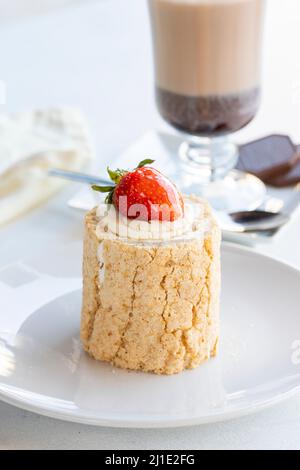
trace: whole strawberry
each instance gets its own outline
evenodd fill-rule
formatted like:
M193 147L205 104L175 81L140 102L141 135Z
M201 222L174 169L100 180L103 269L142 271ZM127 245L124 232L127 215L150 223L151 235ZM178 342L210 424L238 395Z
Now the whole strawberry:
M119 170L113 171L108 168L107 171L114 185L105 187L95 186L91 186L95 190L104 193L108 193L106 200L107 203L113 203L120 213L129 218L150 221L156 220L161 221L174 221L184 216L184 204L182 196L173 183L167 178L154 168L145 165L151 164L155 161L147 159L142 161L133 171Z

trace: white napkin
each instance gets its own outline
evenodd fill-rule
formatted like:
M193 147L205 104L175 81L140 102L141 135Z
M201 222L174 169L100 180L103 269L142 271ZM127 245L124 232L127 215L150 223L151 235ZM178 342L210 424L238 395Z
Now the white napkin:
M65 185L63 180L47 177L47 170L51 167L62 168L67 170L80 171L94 155L89 134L86 123L79 110L69 108L59 108L42 111L25 112L13 115L0 114L0 225L4 224L45 201Z

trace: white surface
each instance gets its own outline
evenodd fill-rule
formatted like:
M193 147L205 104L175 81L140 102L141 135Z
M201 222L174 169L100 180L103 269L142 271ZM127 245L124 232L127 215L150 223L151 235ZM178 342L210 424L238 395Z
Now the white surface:
M223 421L255 412L288 398L300 390L300 344L295 337L295 331L300 330L300 320L297 301L300 278L300 272L281 263L237 246L223 245L222 256L222 337L218 356L192 371L188 371L169 377L117 369L108 364L99 363L88 357L82 349L79 336L79 312L82 296L80 279L58 279L45 275L39 278L34 271L19 265L0 272L0 311L6 310L7 315L0 319L0 399L31 411L35 411L47 416L80 423L129 428L174 427ZM69 264L69 257L62 259L53 252L56 265ZM286 329L282 328L282 311L286 311L285 320ZM47 264L46 253L40 263ZM69 256L76 256L76 251Z
M73 3L79 2L84 0L44 0L40 1L32 0L0 0L0 9L1 13L0 22L4 22L22 19L25 17L43 13L63 7L71 5Z
M78 105L86 111L97 139L99 163L99 171L135 139L157 123L152 94L152 80L150 46L144 3L140 0L99 0L98 2L76 7L18 24L4 27L0 30L1 78L7 85L7 104L1 108L8 111L60 104ZM200 449L265 448L300 448L300 395L285 403L257 415L221 424L206 425L189 429L165 430L134 430L98 429L87 426L60 422L22 411L0 403L0 448L96 448L109 449L160 448L164 449L196 448ZM270 0L268 27L267 54L265 60L265 97L263 106L257 120L239 135L240 140L265 134L270 131L288 132L300 141L299 117L300 113L300 68L294 54L300 39L300 5L298 0L286 0L282 9L282 0ZM82 220L78 213L72 212L63 204L78 187L73 187L44 207L0 233L1 265L27 257L30 250L35 253L37 268L44 269L39 264L39 254L59 244L62 255L76 242L80 247L82 232ZM300 268L299 219L280 241L260 250L279 257ZM46 269L60 276L69 276L80 268L81 260L78 252L78 259L58 273L50 255ZM300 331L294 333L300 338Z

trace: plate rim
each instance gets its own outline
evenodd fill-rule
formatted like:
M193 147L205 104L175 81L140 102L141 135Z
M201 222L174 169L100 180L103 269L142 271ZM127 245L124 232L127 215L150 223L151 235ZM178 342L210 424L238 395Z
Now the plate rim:
M96 426L116 428L133 428L146 429L173 428L193 426L219 422L223 422L256 413L286 400L300 393L300 383L283 392L279 392L273 396L246 406L242 406L238 409L225 411L209 415L190 417L187 418L174 415L162 419L158 418L144 419L138 420L135 416L133 419L109 417L89 416L80 413L80 409L69 411L68 410L60 411L46 404L34 404L30 398L25 397L13 397L11 392L1 390L1 381L0 383L0 401L5 403L30 412L47 417L63 421ZM280 258L260 253L250 248L243 246L239 246L233 243L227 241L222 243L222 250L242 254L261 259L265 261L280 265L300 277L300 270L295 266L280 259ZM71 292L77 291L77 289Z

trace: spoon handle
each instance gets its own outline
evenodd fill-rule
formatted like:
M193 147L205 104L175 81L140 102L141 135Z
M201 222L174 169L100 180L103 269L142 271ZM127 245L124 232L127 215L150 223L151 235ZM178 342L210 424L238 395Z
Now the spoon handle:
M48 171L48 175L50 176L57 177L77 182L88 184L92 184L111 185L111 181L82 173L78 172L69 171L53 168Z

